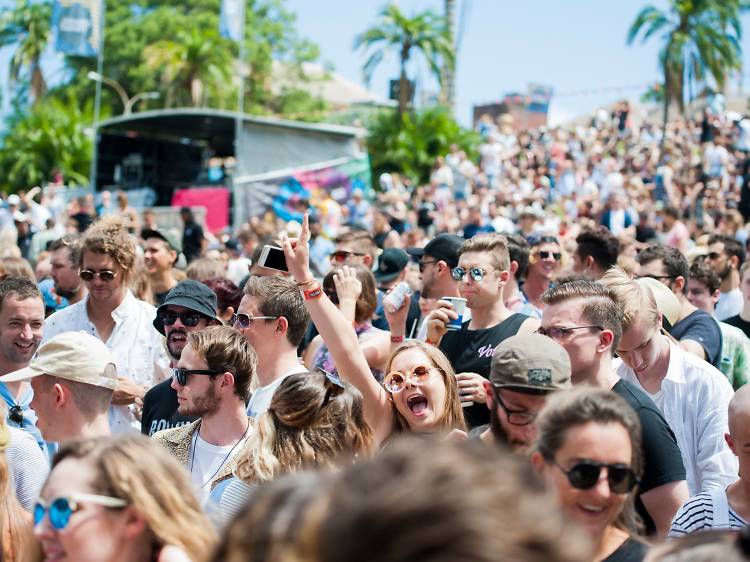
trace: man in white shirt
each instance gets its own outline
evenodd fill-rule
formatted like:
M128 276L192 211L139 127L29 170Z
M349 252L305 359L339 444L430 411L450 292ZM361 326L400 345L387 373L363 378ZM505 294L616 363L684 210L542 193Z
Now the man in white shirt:
M268 409L275 390L288 375L308 371L298 359L297 349L305 333L310 317L299 289L292 279L274 277L251 277L246 284L244 290L245 294L232 321L233 327L241 332L256 352L258 361L257 372L257 388L253 391L247 409L248 416L255 418Z
M602 279L602 283L610 289L623 314L623 335L616 349L619 358L613 366L620 377L647 393L662 413L676 436L686 470L688 486L691 495L727 485L735 480L738 468L737 460L722 437L727 431L727 406L733 394L732 388L723 374L715 368L682 348L662 332L662 317L653 294L645 280L633 280L620 268L613 268Z
M200 419L188 425L167 429L154 434L153 439L166 447L189 472L199 498L206 502L213 487L232 476L245 443L252 429L251 420L247 417L245 405L249 395L250 383L256 371L256 354L243 335L227 326L209 326L203 331L188 333L188 342L183 350L173 377L172 386L177 392L180 414L200 417Z
M709 249L708 260L719 276L721 280L719 299L715 308L715 316L720 322L741 313L743 307L743 299L741 290L739 289L740 281L739 271L745 258L745 252L741 244L731 237L722 235L714 234L708 240Z
M84 235L80 260L80 276L89 292L84 299L48 317L44 327L44 341L66 331L83 331L101 340L112 351L119 376L110 411L110 421L113 434L137 430L141 427L134 415L134 403L137 398L142 400L146 391L165 376L164 368L168 363L162 337L151 327L157 311L153 306L137 299L128 287L134 274L135 252L135 241L125 228L121 219L114 217L105 217L89 228Z

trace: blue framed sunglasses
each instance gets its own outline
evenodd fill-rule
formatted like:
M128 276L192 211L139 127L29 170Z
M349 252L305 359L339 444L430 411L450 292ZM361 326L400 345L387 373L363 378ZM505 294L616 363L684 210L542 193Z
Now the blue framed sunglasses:
M80 503L86 502L111 508L121 508L127 506L128 502L124 499L98 495L88 494L74 494L72 495L59 497L52 499L49 503L39 500L35 503L33 512L34 518L34 526L39 525L43 520L48 513L51 526L57 530L64 530L68 525L72 514L80 510Z
M482 268L478 267L474 267L467 269L463 267L459 266L453 268L451 272L453 279L457 281L462 281L467 274L470 276L473 281L477 282L481 282L488 273L487 271Z

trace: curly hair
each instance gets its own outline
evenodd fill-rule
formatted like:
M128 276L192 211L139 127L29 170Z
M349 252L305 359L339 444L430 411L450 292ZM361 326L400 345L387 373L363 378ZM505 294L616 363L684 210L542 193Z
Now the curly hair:
M122 270L124 281L129 282L133 274L136 252L135 239L129 233L125 222L122 218L115 216L107 216L96 221L85 233L81 242L81 251L79 259L79 267L83 267L85 253L90 252L110 256Z

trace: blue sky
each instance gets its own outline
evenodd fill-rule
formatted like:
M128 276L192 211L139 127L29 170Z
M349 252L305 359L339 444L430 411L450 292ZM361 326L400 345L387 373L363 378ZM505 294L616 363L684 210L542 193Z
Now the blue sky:
M625 97L638 98L648 85L659 78L657 66L658 40L628 47L625 41L626 31L638 12L646 3L639 0L527 0L523 2L510 2L506 0L457 0L457 15L464 14L462 39L457 62L457 93L456 116L465 124L469 123L472 104L497 100L506 92L516 90L524 91L528 82L536 82L553 86L556 93L550 110L552 120L557 121L587 113L600 105ZM352 50L353 36L372 25L384 4L385 0L286 0L286 6L297 15L297 30L320 46L322 60L332 63L336 71L351 79L363 82L361 69L365 56ZM393 57L385 60L373 77L371 89L383 96L387 95L387 82L398 75L397 59ZM443 0L396 0L408 15L426 9L443 10ZM743 17L745 33L742 43L747 77L750 70L750 14ZM420 84L430 89L437 89L424 64L416 63L412 70ZM3 49L0 53L0 85L5 89L10 49ZM654 0L657 7L668 6L667 0ZM52 71L60 75L59 64L51 63ZM0 6L12 5L11 0L0 0ZM7 108L7 93L3 92L3 107ZM750 80L745 78L746 89L750 88Z

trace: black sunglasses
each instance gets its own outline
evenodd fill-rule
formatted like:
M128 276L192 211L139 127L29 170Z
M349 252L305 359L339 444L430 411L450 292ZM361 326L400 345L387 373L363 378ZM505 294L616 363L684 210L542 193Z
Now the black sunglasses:
M252 316L242 313L233 314L230 320L230 326L239 325L243 329L247 329L252 325L254 321L259 320L275 320L279 318L278 316Z
M722 255L722 254L718 252L711 252L706 255L706 257L710 260L716 260L723 256Z
M546 460L558 468L566 475L569 482L574 488L582 490L588 490L595 486L599 480L602 468L607 468L607 479L610 490L614 493L621 494L625 494L629 492L641 482L633 470L629 466L621 464L612 464L600 463L593 461L583 461L579 462L567 470L562 467L552 460L548 459Z
M218 375L223 373L225 371L213 370L203 370L199 369L195 370L191 370L180 368L173 368L173 378L182 386L186 386L188 376L193 375Z
M8 417L10 421L17 424L22 425L24 420L23 410L21 406L15 403L9 410Z
M109 270L104 270L97 272L87 269L83 269L79 271L79 275L81 279L87 282L90 282L94 280L94 278L98 276L101 281L106 283L110 282L116 278L117 274L116 272Z
M420 261L418 265L420 273L423 273L426 268L426 266L430 264L436 263L440 260L433 260L429 261Z
M205 318L205 316L195 312L189 312L185 311L179 313L171 311L165 311L159 315L160 322L165 326L172 326L177 320L179 318L184 326L190 328L197 326L201 319Z
M555 261L560 261L563 255L559 252L541 251L539 251L538 254L541 259L547 259L554 258Z

